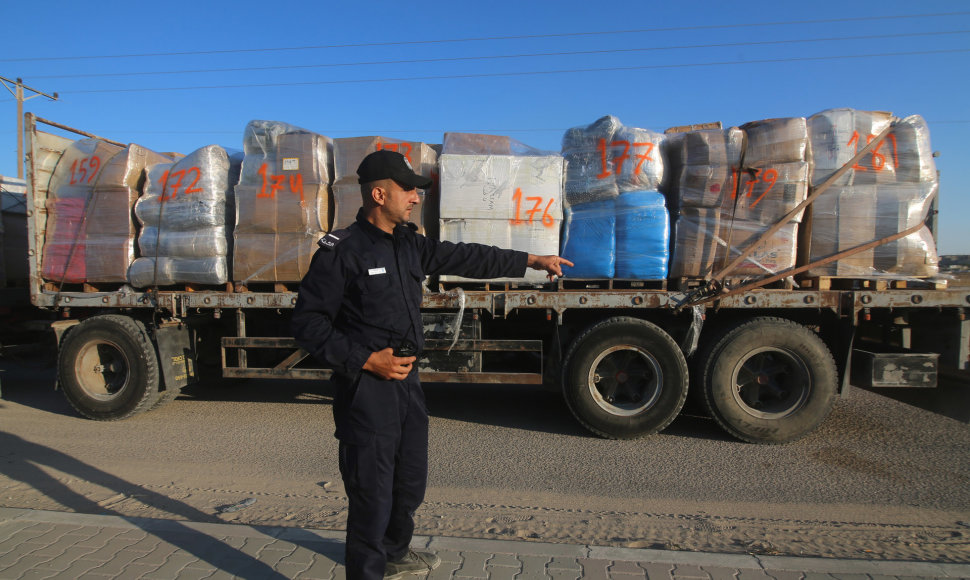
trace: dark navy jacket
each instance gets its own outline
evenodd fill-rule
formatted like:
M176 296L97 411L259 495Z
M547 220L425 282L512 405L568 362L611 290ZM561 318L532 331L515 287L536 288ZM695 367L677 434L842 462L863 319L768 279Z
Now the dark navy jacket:
M365 220L360 211L356 222L346 229L332 232L323 238L301 283L292 321L292 331L299 344L317 359L328 364L338 373L351 378L356 377L372 352L399 345L406 338L422 349L423 336L420 312L423 279L426 275L449 274L472 278L520 277L525 273L528 253L477 244L467 244L433 240L417 233L413 223L396 227L392 236Z

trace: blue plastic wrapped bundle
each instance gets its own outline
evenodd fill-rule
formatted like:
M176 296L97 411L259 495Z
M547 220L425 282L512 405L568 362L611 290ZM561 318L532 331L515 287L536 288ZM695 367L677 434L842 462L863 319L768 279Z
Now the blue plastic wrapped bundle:
M575 263L575 267L568 268L568 276L575 278L612 278L614 274L616 239L616 206L614 200L604 200L580 204L575 204L565 210L565 223L561 255Z
M622 279L635 279L658 280L667 278L668 268L669 218L664 196L657 191L634 191L620 194L616 201L616 246L615 277Z

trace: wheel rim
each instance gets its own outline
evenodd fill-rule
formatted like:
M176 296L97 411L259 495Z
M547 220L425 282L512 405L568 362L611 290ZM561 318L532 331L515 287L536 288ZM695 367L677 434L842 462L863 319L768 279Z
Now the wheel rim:
M75 362L75 374L79 385L88 396L100 400L110 400L123 392L129 381L131 365L124 351L116 344L109 341L100 340L90 342L80 349Z
M598 406L613 415L630 416L638 414L654 405L659 397L662 389L663 377L659 361L648 352L631 345L623 345L610 348L599 354L591 365L587 382L591 396Z
M765 419L777 419L794 413L807 402L812 387L811 376L807 366L800 357L787 350L774 347L763 347L751 351L742 358L735 367L732 376L734 398L739 407L752 416Z

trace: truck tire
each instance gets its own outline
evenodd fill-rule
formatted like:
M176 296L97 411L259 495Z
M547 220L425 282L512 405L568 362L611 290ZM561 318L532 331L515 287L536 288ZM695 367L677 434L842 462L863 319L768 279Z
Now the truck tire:
M702 353L699 366L703 374L701 381L705 404L711 415L723 429L738 439L752 443L779 444L794 441L813 431L829 414L837 396L838 383L836 366L830 350L815 332L790 320L770 317L761 317L742 323L728 330Z
M124 419L150 408L159 399L159 367L155 349L143 324L129 317L120 315L101 315L84 320L65 335L60 346L58 360L58 378L68 400L78 413L90 419L107 421Z
M686 398L688 377L686 361L676 342L656 325L636 318L616 317L595 324L574 340L566 356L563 375L564 397L572 413L587 429L605 438L626 439L654 434L666 428L680 412Z

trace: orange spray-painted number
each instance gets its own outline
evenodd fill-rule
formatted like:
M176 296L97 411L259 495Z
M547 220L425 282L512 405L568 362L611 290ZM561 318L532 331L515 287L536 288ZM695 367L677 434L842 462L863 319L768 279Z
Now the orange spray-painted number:
M304 194L302 174L288 175L277 175L268 173L268 163L263 163L258 171L262 179L261 188L257 198L275 199L276 193L288 185L289 191L300 196L300 201L304 202Z
M406 142L396 143L384 143L379 140L375 148L378 150L384 149L401 153L406 158L408 163L412 163L411 155L412 148L411 144Z
M536 221L536 215L542 211L541 222L543 226L549 228L555 226L555 220L549 212L556 199L550 198L543 209L543 204L544 198L540 197L525 197L526 202L535 202L531 209L526 209L524 213L528 215L528 219L523 219L520 217L522 212L522 200L523 196L521 188L516 188L513 198L514 208L514 215L510 222L513 225L517 225L530 224Z
M162 189L162 194L159 201L169 201L175 199L183 185L183 182L189 177L191 181L182 193L189 195L203 192L202 187L197 187L202 174L198 167L193 166L189 168L173 172L167 171L163 174L161 179Z
M596 148L600 154L601 166L601 172L597 175L597 179L603 179L612 175L621 173L625 161L631 158L631 148L636 164L633 173L638 175L643 169L644 162L653 161L652 154L655 144L651 142L637 142L631 143L625 140L615 140L607 144L606 139L601 137ZM609 164L612 160L616 167L611 169ZM646 153L637 153L642 148L646 149ZM609 155L611 149L616 149L613 154ZM622 147L622 152L617 151Z
M71 174L70 185L91 183L100 168L100 159L97 155L76 160L72 163L70 168Z
M897 143L895 135L891 132L886 138L874 147L870 153L871 157L869 168L859 163L855 164L852 168L858 171L868 171L870 168L875 171L880 171L886 168L887 159L885 154L880 153L880 149L888 142L891 143L893 160L893 167L899 167ZM854 151L858 152L860 141L860 137L859 132L855 131L847 144L848 147L854 147ZM873 141L876 135L868 134L866 140L867 145Z
M742 182L743 196L749 198L753 196L755 191L755 187L760 183L768 184L764 190L751 205L750 208L753 209L767 196L777 182L779 175L776 169L771 168L766 170L758 169L754 169L748 180ZM738 173L737 169L732 169L732 175L731 198L736 200L738 189Z

